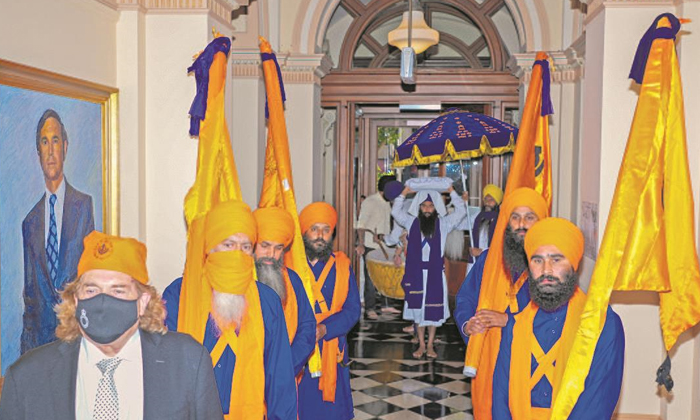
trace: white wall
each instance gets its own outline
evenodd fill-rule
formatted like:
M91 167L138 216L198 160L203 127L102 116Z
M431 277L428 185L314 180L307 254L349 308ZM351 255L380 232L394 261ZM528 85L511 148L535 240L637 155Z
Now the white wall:
M118 12L95 1L73 0L0 0L0 58L109 86L116 86L116 27Z
M580 179L580 201L599 202L599 242L602 238L633 116L638 99L638 87L628 79L629 70L640 38L659 13L676 10L668 5L648 4L642 7L633 7L612 3L586 23L586 77L584 81L583 138L581 153L581 167L586 169L586 176ZM625 370L622 393L618 407L618 413L629 414L660 415L664 419L682 420L699 418L700 412L692 411L698 391L698 377L692 370L697 367L697 340L687 335L673 354L673 374L676 384L673 396L660 395L654 380L656 370L665 357L658 319L658 295L650 292L619 292L612 295L613 307L623 320L626 339ZM691 109L687 101L695 102L700 90L698 84L688 86L687 81L695 78L694 62L682 65L682 75L685 85L686 109ZM700 137L688 129L689 156L691 164L695 195L700 180L697 165L691 163L697 162ZM698 124L688 114L686 124ZM586 270L589 274L593 264L586 260ZM699 47L689 43L687 50Z

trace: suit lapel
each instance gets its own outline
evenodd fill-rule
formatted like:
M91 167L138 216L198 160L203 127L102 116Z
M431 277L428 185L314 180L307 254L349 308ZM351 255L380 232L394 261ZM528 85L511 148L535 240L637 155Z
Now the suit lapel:
M159 356L158 348L162 339L162 335L150 333L140 330L141 337L143 372L144 406L144 420L157 418L159 414L157 410L165 405L169 403L158 399L167 394L162 391L168 380L167 371L167 365L165 360Z
M40 266L45 278L49 278L48 262L47 259L45 240L45 206L46 194L43 194L37 205L34 215L36 219L32 225L37 227L31 231L31 238L30 242L33 252L40 264Z
M53 406L56 414L56 418L71 420L75 419L76 382L77 378L77 368L81 338L70 342L63 342L59 344L59 351L60 357L53 361L49 374L49 379L51 386L53 397ZM65 384L68 379L69 383Z

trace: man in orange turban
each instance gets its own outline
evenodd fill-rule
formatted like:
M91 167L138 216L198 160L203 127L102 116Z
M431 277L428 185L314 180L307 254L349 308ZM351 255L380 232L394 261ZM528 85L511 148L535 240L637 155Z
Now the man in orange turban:
M202 249L203 261L197 275L175 280L165 291L163 295L168 313L165 324L172 330L186 322L197 322L205 327L202 343L210 352L219 393L220 402L226 419L259 419L295 420L297 415L295 383L288 335L280 298L271 288L255 280L255 263L253 257L253 247L258 235L255 219L249 207L241 201L233 200L217 204L206 214ZM202 309L201 319L178 319L183 299L198 299ZM198 287L193 288L185 282L194 282ZM185 291L199 291L185 296ZM187 273L193 273L192 267L188 267ZM198 262L188 260L187 265Z
M28 352L7 370L0 405L0 418L18 420L43 419L141 418L146 419L187 419L191 418L222 419L209 353L188 335L170 332L164 327L165 308L155 288L147 283L149 279L146 267L146 247L134 239L114 236L93 231L83 239L84 250L77 266L77 278L68 284L61 293L61 301L55 308L59 322L55 332L59 340Z
M525 235L525 248L529 261L529 288L532 300L523 311L511 318L503 330L493 384L493 420L506 420L549 419L551 406L560 388L563 373L586 299L585 295L579 288L577 269L583 254L584 239L580 230L566 219L549 218L536 223ZM624 332L619 316L608 306L605 324L596 348L585 388L573 409L569 419L610 419L617 403L621 387L624 362Z
M315 202L303 209L299 217L301 230L310 267L316 279L313 286L314 296L314 310L317 322L316 335L322 359L322 374L320 378L311 376L307 368L304 373L299 386L299 420L331 419L336 420L348 420L354 417L352 394L348 364L347 340L346 335L359 320L361 310L359 294L354 274L350 266L350 259L341 252L332 252L332 241L337 220L337 213L331 205L323 202Z
M316 320L301 279L298 274L284 265L284 254L291 244L294 236L294 220L287 210L278 207L258 208L253 213L257 227L257 241L254 252L256 269L259 281L271 287L279 296L282 302L290 343L295 376L299 375L315 347Z
M492 400L492 376L498 351L501 328L505 326L509 317L523 310L530 300L528 281L527 258L524 248L524 239L527 232L536 222L548 217L548 207L542 195L530 188L518 188L507 195L502 204L490 248L482 253L476 261L457 294L454 315L455 321L465 342L469 347L469 336L476 334L485 334L479 372L472 382L472 389L475 418L480 419L489 418ZM473 366L466 366L465 375L474 376Z

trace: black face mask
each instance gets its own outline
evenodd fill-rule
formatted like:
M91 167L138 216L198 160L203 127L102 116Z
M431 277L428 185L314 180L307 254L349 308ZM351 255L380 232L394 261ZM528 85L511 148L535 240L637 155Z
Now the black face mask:
M75 315L82 329L88 337L98 344L108 344L114 342L138 321L138 308L137 303L138 299L132 300L123 300L103 293L93 297L78 301Z

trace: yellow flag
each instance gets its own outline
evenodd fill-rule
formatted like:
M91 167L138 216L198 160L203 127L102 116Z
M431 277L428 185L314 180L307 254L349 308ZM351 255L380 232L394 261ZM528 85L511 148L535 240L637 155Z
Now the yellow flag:
M606 312L612 290L647 290L660 292L660 320L666 351L673 347L680 334L700 321L700 277L695 242L692 192L688 167L684 121L684 110L680 74L674 41L681 22L671 14L663 14L656 18L640 43L630 77L641 83L641 89L600 250L588 292L588 297L562 382L566 384L553 403L552 419L567 419L582 391L590 368L596 345L604 325Z
M190 110L191 122L190 134L199 138L196 180L185 197L184 212L188 227L187 257L180 298L178 322L178 331L188 333L201 343L203 341L208 311L203 304L211 300L211 290L208 284L202 281L202 269L206 251L204 247L204 219L208 211L217 203L241 198L240 186L224 112L227 59L231 44L231 39L219 35L198 56L188 71L196 73L197 93Z
M538 51L524 108L511 167L506 186L505 196L518 188L525 187L534 189L542 194L550 209L552 200L551 187L551 164L549 144L548 115L553 113L550 97L550 76L548 55ZM486 420L491 418L493 380L493 375L501 337L499 328L494 328L483 334L477 334L470 337L465 356L465 375L476 376L472 382L472 397L475 420ZM511 284L510 276L503 264L503 238L509 215L501 212L499 216L485 265L477 310L488 309L504 312L509 304L508 294Z
M314 302L312 283L315 279L308 264L299 223L292 178L291 160L289 152L289 144L284 113L284 91L279 66L268 42L261 36L260 41L260 47L267 97L266 114L268 118L268 132L263 185L259 204L259 208L270 207L278 207L286 209L294 219L295 229L294 238L289 252L285 254L285 264L299 275L303 283L307 296L313 307ZM315 350L309 361L309 369L313 376L321 373L321 363L319 350L317 345Z

